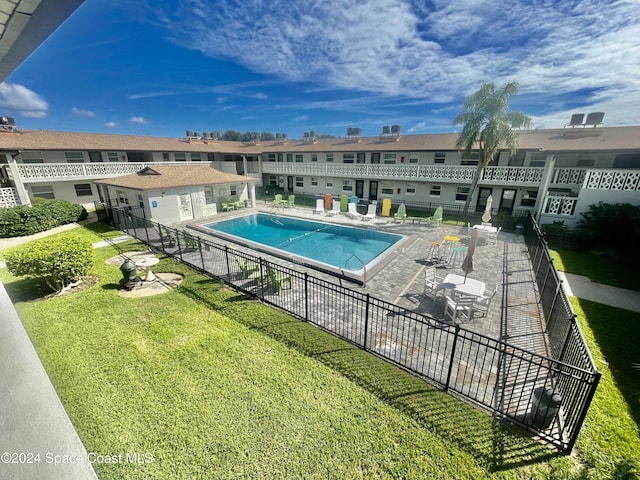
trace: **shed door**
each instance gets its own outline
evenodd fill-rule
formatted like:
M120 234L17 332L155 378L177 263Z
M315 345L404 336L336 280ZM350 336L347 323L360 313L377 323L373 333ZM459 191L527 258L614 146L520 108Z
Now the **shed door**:
M180 218L180 221L183 221L193 219L193 214L190 195L189 193L180 193L178 196L178 202Z

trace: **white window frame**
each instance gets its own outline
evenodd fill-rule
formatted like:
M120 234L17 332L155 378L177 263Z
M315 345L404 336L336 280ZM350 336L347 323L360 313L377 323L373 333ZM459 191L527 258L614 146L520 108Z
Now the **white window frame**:
M411 195L415 195L416 193L416 183L414 182L407 182L406 185L405 190L406 188L406 194Z
M345 192L353 192L353 188L354 188L353 184L353 180L349 179L343 179L342 182L342 191Z
M84 183L82 184L74 184L74 189L77 197L92 196L93 196L93 192L92 188L91 183ZM81 192L85 192L86 193L81 193ZM87 189L88 186L88 191Z
M386 181L387 182L381 182L381 194L384 195L393 195L395 191L395 187L394 182L390 182Z
M295 179L295 187L302 188L304 187L304 177L302 176L296 176Z
M438 197L440 197L442 189L441 185L431 185L430 188L429 196Z
M455 201L458 202L465 202L470 193L470 187L466 186L458 186L456 189Z
M65 151L64 153L66 162L69 163L85 163L85 160L83 152L79 151Z
M40 198L51 199L51 200L55 199L55 196L52 185L35 185L31 187L31 192L34 198Z

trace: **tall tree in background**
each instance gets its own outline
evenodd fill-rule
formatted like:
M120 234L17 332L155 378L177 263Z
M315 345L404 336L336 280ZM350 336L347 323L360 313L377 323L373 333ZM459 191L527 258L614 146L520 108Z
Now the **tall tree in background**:
M479 151L479 160L464 207L464 212L467 212L478 183L482 169L499 153L500 148L509 148L513 155L517 150L517 135L512 129L517 128L530 128L532 122L531 118L522 112L507 112L510 98L518 91L518 81L510 81L497 90L493 82L483 84L478 91L466 98L463 111L458 114L453 121L453 126L463 126L455 146L468 154L477 147Z

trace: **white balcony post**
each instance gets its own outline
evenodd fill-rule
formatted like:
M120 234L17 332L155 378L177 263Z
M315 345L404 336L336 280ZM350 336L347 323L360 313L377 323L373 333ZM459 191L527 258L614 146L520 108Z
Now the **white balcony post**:
M11 174L15 184L15 188L19 199L20 205L24 205L31 206L30 199L26 190L23 183L22 178L17 167L16 157L22 155L18 152L15 156L15 158L13 154L8 155L8 163Z
M544 210L549 187L554 173L556 156L555 153L549 153L547 156L544 170L534 209L536 220L539 224L541 215Z

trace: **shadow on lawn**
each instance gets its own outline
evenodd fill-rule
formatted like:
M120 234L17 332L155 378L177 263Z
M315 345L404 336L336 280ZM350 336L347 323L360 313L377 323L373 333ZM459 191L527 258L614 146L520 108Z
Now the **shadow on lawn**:
M514 428L465 403L417 377L325 331L265 305L255 309L253 299L233 291L215 289L213 282L205 281L194 285L178 287L183 293L249 328L260 331L274 339L315 359L339 372L352 381L409 416L448 443L454 443L470 454L490 471L498 471L546 461L562 455Z

